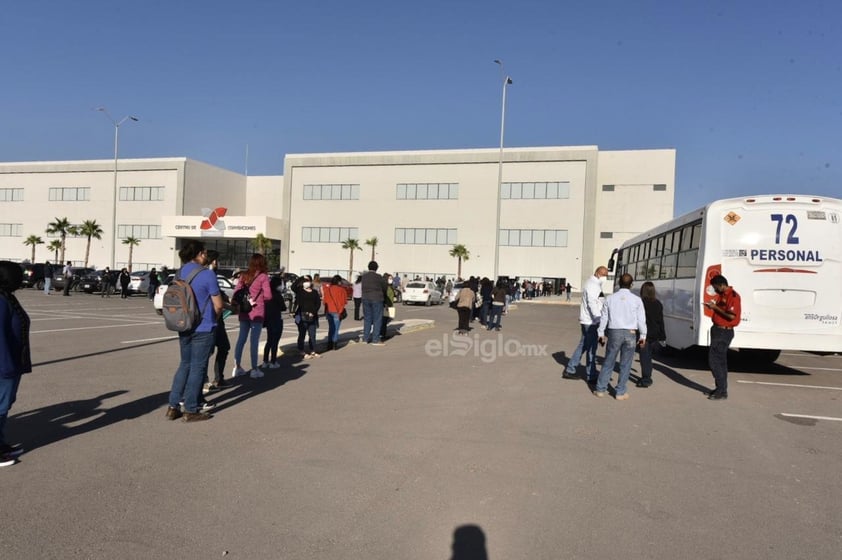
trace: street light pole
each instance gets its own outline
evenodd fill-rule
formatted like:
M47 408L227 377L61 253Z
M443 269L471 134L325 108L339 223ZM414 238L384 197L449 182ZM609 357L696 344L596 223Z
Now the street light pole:
M493 282L497 282L499 274L500 234L501 218L501 198L503 155L505 120L507 92L507 87L513 83L512 79L506 74L503 68L503 64L501 60L495 58L494 63L499 65L502 78L502 104L500 134L500 143L498 165L498 174L496 200L496 213L494 251Z
M127 115L118 121L112 117L105 107L99 107L96 110L105 114L114 126L114 156L113 179L112 226L111 254L110 265L116 268L116 254L117 234L116 211L118 195L118 161L119 139L119 129L122 124L128 120L136 122L139 120L136 116Z

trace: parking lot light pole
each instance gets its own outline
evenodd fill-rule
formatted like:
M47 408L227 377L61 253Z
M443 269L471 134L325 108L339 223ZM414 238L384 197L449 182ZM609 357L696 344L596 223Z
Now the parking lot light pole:
M140 120L135 116L131 115L127 115L118 121L112 117L105 107L98 107L96 110L103 113L110 120L114 126L114 156L113 179L112 226L111 255L110 266L116 268L116 255L117 235L116 210L118 195L118 161L119 139L119 129L122 124L128 120L136 122Z
M498 174L496 200L496 216L494 236L495 236L494 247L493 282L496 284L499 274L500 233L501 219L501 195L503 154L507 87L513 83L512 79L505 73L502 61L496 58L493 62L499 65L502 78L502 104L500 134L500 143L498 165Z

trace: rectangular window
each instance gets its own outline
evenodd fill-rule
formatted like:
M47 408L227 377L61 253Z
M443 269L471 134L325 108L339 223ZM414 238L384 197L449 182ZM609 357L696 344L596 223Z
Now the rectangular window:
M119 200L124 201L160 201L164 200L164 187L135 186L133 187L120 187L119 191Z
M396 185L396 198L400 200L408 199L411 200L435 200L458 199L458 184L454 183L400 183Z
M406 191L407 193L406 198L410 200L415 200L416 198L416 185L414 184L407 184L406 187Z
M534 197L537 199L547 199L547 183L543 182L538 182L540 183L535 183L534 192Z
M457 183L451 183L453 184L449 184L449 194L448 198L452 200L458 199L459 197L459 184Z
M416 184L416 199L421 200L426 200L428 197L428 188L427 184Z
M359 184L305 184L303 187L303 200L359 200Z
M0 202L4 202L23 201L23 196L24 188L2 188L0 191Z
M559 186L557 182L551 182L547 184L546 197L549 199L556 199L560 197L558 195L559 191Z
M601 232L600 234L600 238L605 239L612 239L613 237L613 232Z
M656 184L654 185L653 186L653 190L656 191L666 191L667 189L666 184Z
M676 274L676 278L693 278L696 274L696 263L698 255L698 249L693 249L679 253L678 258L678 262Z
M501 199L510 199L511 197L511 183L503 183L501 186Z
M51 187L48 192L48 199L51 201L86 201L90 200L90 187Z
M395 228L395 244L408 244L445 245L455 243L456 237L456 230L447 228Z
M613 192L615 189L615 185L602 185L602 191L605 192Z
M676 271L676 266L678 258L678 253L671 253L664 256L662 260L659 278L662 279L671 279L675 277Z
M119 224L118 227L118 238L125 239L128 237L133 237L137 239L161 239L160 226L158 225L146 225L142 224L124 225Z
M0 237L22 237L22 224L17 224L7 223L5 224L0 224Z
M511 183L511 199L522 199L522 183Z
M535 183L524 183L522 189L522 199L535 199Z
M302 242L311 242L312 240L312 232L313 228L307 227L303 227L302 230Z

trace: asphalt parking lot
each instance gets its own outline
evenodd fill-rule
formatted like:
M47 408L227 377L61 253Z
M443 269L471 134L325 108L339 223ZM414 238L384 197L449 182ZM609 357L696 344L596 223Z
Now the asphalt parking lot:
M701 392L713 385L702 354L671 355L656 363L654 387L631 390L628 402L593 398L584 382L560 379L564 363L578 340L577 307L524 302L504 317L502 332L472 331L469 337L452 338L457 316L447 307L398 307L397 322L407 327L382 348L353 343L306 362L287 350L282 369L268 371L263 379L238 379L233 387L208 397L218 405L213 420L194 424L165 421L166 400L177 359L177 343L144 297L106 299L80 293L67 298L26 289L18 293L32 320L33 373L25 375L7 427L7 437L28 447L19 464L0 470L0 492L4 513L0 559L224 557L228 559L469 559L481 536L488 559L839 558L842 547L842 406L842 356L785 352L774 366L733 365L729 401L709 402ZM343 337L352 342L361 323L345 320ZM287 319L283 343L290 345L292 322Z

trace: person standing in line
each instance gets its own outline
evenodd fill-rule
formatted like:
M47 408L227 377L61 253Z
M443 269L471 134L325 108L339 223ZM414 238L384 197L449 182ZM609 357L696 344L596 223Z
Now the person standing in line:
M9 444L5 438L5 426L9 412L16 399L22 375L32 371L29 337L30 318L13 293L21 287L23 280L23 272L19 264L8 261L0 261L0 467L10 466L16 463L18 457L24 450L20 444Z
M277 360L279 351L278 347L283 331L283 312L286 311L286 307L283 296L283 292L285 288L283 278L283 272L272 276L269 281L270 290L272 294L272 298L266 302L264 323L267 333L267 340L264 346L262 367L273 369L281 367Z
M581 330L580 340L569 361L562 376L566 379L579 379L580 377L576 370L580 363L583 354L586 360L586 379L589 384L596 381L597 374L596 367L596 357L598 341L598 331L604 298L602 291L602 285L608 274L608 269L604 266L600 266L595 270L594 275L585 282L581 300L579 321Z
M70 296L70 290L72 282L73 274L72 270L71 261L67 261L63 269L63 273L64 281L65 282L63 292L63 296Z
M51 295L51 288L54 271L52 264L48 261L46 261L44 267L44 295Z
M208 256L203 242L189 239L178 253L183 265L177 274L177 278L185 280L197 269L201 269L193 278L190 285L194 294L196 304L201 314L201 321L191 331L179 332L180 362L174 375L169 400L169 404L165 417L171 421L182 417L185 422L203 421L209 419L211 415L200 410L203 384L207 371L210 354L214 346L215 338L215 328L223 306L215 273L203 267L208 263Z
M483 277L480 283L480 289L479 296L481 299L481 306L475 309L474 316L478 318L480 323L483 327L487 327L488 317L491 311L492 295L494 288L493 282L488 277Z
M652 375L652 357L660 347L660 343L666 339L665 328L663 316L663 306L657 298L655 287L652 282L646 281L641 287L641 298L643 302L647 326L647 343L639 348L639 353L641 376L635 386L642 388L647 388L653 384Z
M129 287L131 279L131 276L127 268L124 267L121 271L119 276L119 280L121 288L121 299L127 299L129 296Z
M383 276L387 286L384 298L384 311L380 335L382 341L388 340L387 331L388 325L393 319L392 313L396 312L395 304L396 300L396 293L392 285L392 278L388 273Z
M501 318L503 310L507 303L508 291L505 281L499 279L491 294L491 299L487 324L487 330L501 330Z
M710 330L710 342L708 358L709 363L715 383L715 389L707 395L709 400L723 400L728 398L728 372L727 353L734 336L734 329L741 322L741 299L739 295L728 283L726 278L721 275L716 275L709 282L716 294L716 299L705 302L704 306L712 313L712 326Z
M456 295L454 302L458 316L458 321L457 334L463 335L467 335L470 329L470 320L476 299L476 291L478 287L475 279L471 277L468 282L463 283L462 287Z
M230 384L224 378L224 374L227 357L230 352L231 346L224 320L232 311L230 300L226 294L220 290L220 297L222 301L223 310L219 313L214 332L214 343L211 353L215 352L213 371L214 375L213 381L207 384L207 391L212 392L228 386ZM219 251L215 250L208 250L207 254L208 267L216 276L218 268ZM209 377L205 375L205 381Z
M620 370L619 379L615 389L615 400L627 400L629 396L626 390L634 355L635 344L642 347L646 344L647 326L643 302L638 296L630 292L633 281L631 274L624 273L619 282L620 289L606 299L601 320L598 328L599 344L605 344L607 335L607 345L606 354L593 394L598 397L604 397L607 393L607 387L613 373L618 353L620 358Z
M235 365L232 377L247 374L241 365L243 352L246 340L250 338L250 355L252 369L247 373L253 378L261 378L264 374L259 368L258 354L260 335L263 328L266 302L273 297L270 287L267 273L268 269L265 257L261 254L255 253L250 257L248 270L239 276L234 293L244 288L248 293L248 299L252 306L251 310L247 312L240 310L238 315L240 328L235 350Z
M382 346L381 335L385 295L387 286L385 281L381 275L376 272L380 265L375 261L370 261L368 265L368 271L362 275L361 283L362 287L362 298L364 318L363 340L375 346Z
M568 282L565 287L566 297L566 301L571 301L572 285Z
M402 301L402 291L401 278L399 273L395 273L392 282L392 287L394 291L395 297L394 302L396 303Z
M100 292L101 298L105 298L107 294L110 298L111 277L112 273L109 267L106 266L102 273L100 281Z
M342 285L342 278L338 274L333 276L329 284L323 287L323 299L325 307L325 317L328 323L328 332L327 351L339 349L339 334L342 317L347 301L347 292Z
M148 298L151 302L153 300L158 287L160 286L161 282L157 272L156 268L153 267L150 271L149 275L147 291Z
M298 330L297 349L304 359L317 358L321 356L315 351L315 341L318 324L318 313L321 306L320 294L312 287L312 280L310 276L300 277L294 288L296 297L294 315ZM304 351L305 336L308 340L309 353Z
M353 291L352 295L354 304L354 320L358 321L361 320L360 314L360 310L362 299L362 290L361 275L358 275L353 285Z

